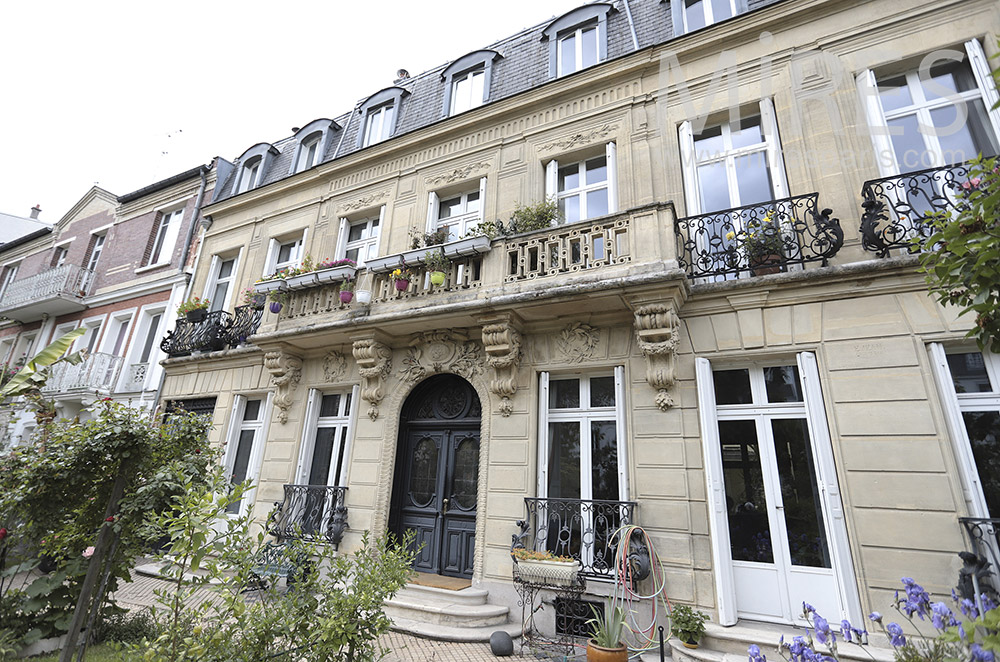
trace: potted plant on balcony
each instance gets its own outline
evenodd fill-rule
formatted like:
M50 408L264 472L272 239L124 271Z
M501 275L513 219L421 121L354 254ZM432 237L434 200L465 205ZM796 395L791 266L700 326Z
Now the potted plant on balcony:
M183 302L177 309L178 316L186 316L187 320L194 323L203 322L207 316L210 301L196 296Z
M515 563L514 568L514 574L526 583L555 585L560 586L571 586L576 582L580 568L580 562L572 557L558 556L544 550L531 550L523 548L514 548L511 553Z
M693 609L686 605L676 605L671 612L671 633L679 639L685 647L694 649L698 647L700 641L705 631L705 623L708 619L708 615L703 612Z
M424 264L430 272L430 282L436 287L444 285L447 276L446 272L450 267L450 261L441 249L426 252L424 260Z
M263 309L266 303L267 297L266 293L256 292L252 286L245 288L243 295L243 301L245 305L257 310Z
M606 605L603 613L591 606L594 617L587 622L591 629L587 647L587 662L628 662L628 649L623 640L623 633L627 627L625 614L622 606L611 600Z
M404 264L402 264L391 272L390 277L394 282L396 290L400 292L407 290L412 279L412 273L408 267Z
M747 222L743 235L743 243L741 247L744 259L749 266L752 275L766 275L780 272L785 258L785 243L775 210L771 209L767 212L761 220L752 219ZM736 232L729 232L725 237L730 241L736 240ZM735 247L731 247L730 252L735 251Z
M349 278L345 278L339 285L339 298L342 304L350 304L354 296L354 281Z

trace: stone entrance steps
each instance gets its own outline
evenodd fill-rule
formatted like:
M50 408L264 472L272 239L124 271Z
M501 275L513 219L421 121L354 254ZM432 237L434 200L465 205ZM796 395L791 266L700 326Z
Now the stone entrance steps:
M510 623L509 609L504 606L489 604L488 591L471 587L456 591L414 584L410 583L391 599L384 602L385 612L393 622L393 630L436 640L460 642L486 642L494 631L503 630L515 637L520 636L520 623Z

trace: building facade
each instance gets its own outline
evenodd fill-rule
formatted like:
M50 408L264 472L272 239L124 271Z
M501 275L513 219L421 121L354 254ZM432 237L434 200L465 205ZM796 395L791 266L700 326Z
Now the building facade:
M166 339L164 398L211 412L229 471L258 485L241 506L265 515L276 501L351 552L364 530L415 531L423 547L415 567L426 573L469 578L496 603L515 608L511 539L575 555L592 578L587 593L606 593L612 531L626 520L643 526L657 550L671 599L710 610L716 623L795 622L803 599L834 619L886 608L903 575L945 595L955 584L967 538L960 517L1000 516L997 456L999 364L963 339L972 322L933 302L906 242L923 229L924 211L958 205L968 158L997 153L1000 119L987 59L997 53L1000 12L994 3L787 0L775 3L630 0L589 4L427 73L401 78L334 119L317 119L282 142L254 145L236 160L208 208L193 292L277 288L281 311L263 313L235 343L225 329L248 312L228 293L229 322L192 323ZM557 200L563 221L529 233L497 228L518 206ZM448 264L444 285L433 285L412 235L439 231ZM257 281L307 258L356 261L292 278ZM356 294L349 304L338 296L346 273ZM413 273L403 282L391 270L405 266Z

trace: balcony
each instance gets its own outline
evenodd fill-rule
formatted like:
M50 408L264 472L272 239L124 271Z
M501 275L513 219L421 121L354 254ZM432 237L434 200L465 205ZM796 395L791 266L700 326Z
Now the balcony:
M301 539L317 542L325 542L335 546L339 544L347 527L346 487L298 485L284 485L284 502L274 504L276 508L269 519L268 528L270 533L280 539Z
M932 232L926 218L937 213L959 211L963 206L964 194L970 184L970 166L966 164L956 164L939 168L934 168L866 181L862 187L863 211L860 229L863 247L881 257L887 257L892 249L914 250L912 240L917 237L928 237Z
M624 524L634 524L635 502L588 500L556 498L524 498L528 517L518 522L521 532L514 536L514 548L520 547L549 552L557 556L571 557L581 562L580 575L592 578L614 579L615 573L614 563L617 544L614 533ZM643 556L643 550L634 549L629 558L635 562L633 577L637 581L645 578L650 571L648 552Z
M212 311L201 321L194 322L184 318L179 318L174 329L170 331L160 344L160 349L170 357L186 356L196 352L206 352L222 350L227 346L235 348L246 343L247 339L257 331L263 315L263 309L250 306L240 306L235 308L233 314L223 311Z
M41 390L48 395L60 395L78 393L110 392L114 387L122 359L114 355L103 353L91 353L80 363L75 365L63 362L56 364L52 367L50 376Z
M83 298L87 296L93 281L93 272L75 265L66 264L35 275L13 281L7 288L0 299L0 315L21 322L29 322L39 320L45 315L56 316L85 310Z
M678 219L675 224L679 264L691 279L726 280L764 275L801 269L808 263L817 262L824 266L838 253L843 244L843 233L838 219L830 217L831 209L818 210L818 192Z
M992 595L994 600L1000 591L1000 518L980 518L962 517L958 519L962 525L970 542L972 554L961 553L965 566L960 572L958 591L962 597L973 599L974 595L981 613L983 613L982 606L979 596L983 594Z

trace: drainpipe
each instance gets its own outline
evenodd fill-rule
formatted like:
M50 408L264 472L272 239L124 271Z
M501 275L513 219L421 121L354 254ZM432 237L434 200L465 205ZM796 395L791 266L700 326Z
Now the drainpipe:
M634 50L639 51L639 44L629 3L629 0L623 0L624 7L626 12L632 39L634 46Z

